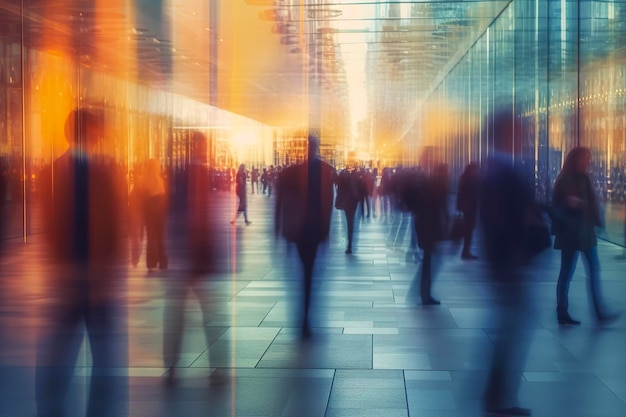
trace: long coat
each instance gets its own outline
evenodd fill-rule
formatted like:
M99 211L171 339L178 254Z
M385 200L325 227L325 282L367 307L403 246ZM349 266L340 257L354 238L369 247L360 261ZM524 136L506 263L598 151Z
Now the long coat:
M361 183L360 185L361 180L358 175L344 170L338 176L336 180L337 188L337 192L335 204L335 207L346 212L354 213L356 210L362 196Z
M553 229L555 236L554 248L566 250L586 250L596 245L597 241L594 227L601 225L598 202L589 177L586 173L569 173L558 177L553 190ZM583 201L579 207L572 207L566 203L569 196L577 197Z

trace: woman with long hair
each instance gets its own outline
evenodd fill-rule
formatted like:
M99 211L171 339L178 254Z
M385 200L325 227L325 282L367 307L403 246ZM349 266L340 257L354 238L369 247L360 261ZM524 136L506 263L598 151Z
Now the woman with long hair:
M556 179L553 191L553 229L555 236L554 248L561 250L561 266L557 284L557 320L560 325L579 325L580 321L573 319L568 312L568 296L569 286L575 270L579 252L582 253L587 267L588 286L597 320L603 323L615 320L620 314L609 312L604 304L600 289L600 269L597 249L596 226L602 226L599 204L588 173L591 161L591 152L589 148L583 147L577 147L568 152L561 171Z

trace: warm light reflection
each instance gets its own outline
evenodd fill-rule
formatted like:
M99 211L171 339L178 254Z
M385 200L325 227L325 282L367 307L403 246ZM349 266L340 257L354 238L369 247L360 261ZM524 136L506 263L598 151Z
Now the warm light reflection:
M464 122L458 104L450 101L443 100L436 102L429 102L421 111L418 117L418 126L419 130L418 143L419 147L425 147L441 146L445 144L447 138L453 137L458 134L458 126Z
M358 130L358 124L364 120L367 114L368 106L366 61L368 48L367 41L371 36L368 32L375 28L369 27L368 22L360 19L371 19L375 14L375 5L362 4L361 0L352 0L347 3L356 3L349 6L340 7L346 20L337 25L341 31L338 36L338 41L341 46L341 53L340 58L344 60L346 74L350 74L347 78L347 86L349 94L349 102L352 143L356 141L369 142L369 131L367 137L363 137Z
M254 153L259 151L259 146L261 146L261 139L257 133L252 131L233 131L230 142L236 162L245 162L254 160Z
M32 137L34 142L31 148L37 160L47 161L62 154L68 148L68 143L65 137L64 128L65 119L70 111L75 105L77 99L73 96L75 68L72 64L62 57L41 52L37 56L38 62L46 67L46 71L39 74L37 81L39 88L37 93L33 95L33 100L40 109L40 115L39 126L34 126L37 132L42 132Z
M295 127L306 125L308 119L307 102L299 101L303 93L301 55L289 53L281 43L280 35L272 33L272 28L277 22L259 19L259 9L255 7L242 7L240 2L220 2L220 34L225 46L219 48L219 107L240 114L246 114L273 124ZM285 92L283 96L271 96L272 90ZM259 91L267 91L268 95L264 97L257 95ZM269 97L273 100L270 106L263 103ZM258 114L251 115L251 109Z

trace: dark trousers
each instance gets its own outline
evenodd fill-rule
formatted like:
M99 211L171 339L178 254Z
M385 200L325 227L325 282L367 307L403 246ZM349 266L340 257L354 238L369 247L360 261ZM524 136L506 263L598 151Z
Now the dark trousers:
M347 227L347 249L352 250L353 237L354 233L354 223L356 215L357 206L351 206L344 209L346 219Z
M67 288L63 295L66 299L50 311L51 324L46 330L46 334L41 338L38 350L35 388L38 417L66 417L65 405L81 344L86 330L92 355L92 363L86 417L117 417L126 406L125 401L128 394L127 377L114 369L124 369L127 365L127 344L121 328L115 324L120 314L120 310L105 302L90 303L86 283L82 282L83 288Z
M523 275L513 266L498 265L491 270L492 279L490 287L492 298L496 308L493 317L495 321L494 345L488 378L483 393L483 407L489 409L499 409L518 406L518 395L527 356L533 335L534 300L528 286L523 283Z
M561 252L561 267L557 283L557 311L564 313L567 312L569 306L568 299L569 286L574 274L579 251L563 249ZM596 313L599 317L604 313L604 309L600 289L600 269L597 249L597 245L584 251L581 251L584 257L585 263L587 269L588 285L589 293Z
M310 327L309 317L312 292L313 271L319 243L315 241L296 242L298 252L303 268L303 294L304 298L303 307L303 320L302 325L304 329L308 330Z

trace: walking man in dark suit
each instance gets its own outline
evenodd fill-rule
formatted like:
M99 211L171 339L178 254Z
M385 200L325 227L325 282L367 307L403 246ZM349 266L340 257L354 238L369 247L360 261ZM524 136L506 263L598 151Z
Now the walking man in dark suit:
M303 267L304 277L304 293L302 335L305 338L309 337L311 328L309 319L313 273L313 269L319 245L328 239L333 205L334 191L335 171L332 166L320 159L319 152L319 138L309 133L308 142L308 157L306 162L286 168L282 172L277 181L277 196L275 214L275 233L277 237L281 233L287 241L295 244Z
M44 236L47 247L49 270L46 280L50 303L46 316L50 321L40 338L36 377L36 397L39 417L53 417L66 416L65 404L83 337L83 326L89 339L92 361L86 417L112 417L121 415L127 393L127 378L114 369L125 369L127 358L127 343L123 328L124 315L119 300L124 278L119 268L121 251L120 232L125 204L126 188L122 181L118 181L115 161L102 153L101 140L104 132L103 115L96 110L80 108L71 112L65 124L65 133L69 143L69 149L41 172Z

